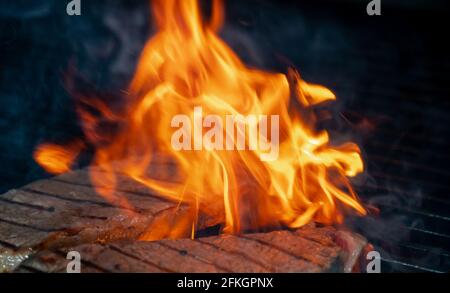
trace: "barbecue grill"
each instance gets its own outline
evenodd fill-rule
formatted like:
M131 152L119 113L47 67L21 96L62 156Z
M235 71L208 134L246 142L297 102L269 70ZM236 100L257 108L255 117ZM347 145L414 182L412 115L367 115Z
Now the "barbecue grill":
M419 1L382 1L382 16L367 16L365 8L367 1L305 1L301 3L254 0L241 3L234 1L227 2L227 22L222 36L249 64L279 71L295 64L303 78L325 85L334 91L338 99L337 105L318 107L319 127L329 130L336 143L349 137L361 146L366 172L352 181L357 193L370 212L367 217L348 217L343 225L364 236L381 255L382 272L450 272L450 172L447 167L450 162L449 146L450 70L449 46L446 42L444 3L437 0L433 5ZM75 57L82 74L94 69L83 83L86 91L110 94L127 82L132 73L134 64L148 34L152 33L146 26L145 3L117 1L106 7L98 3L85 3L83 17L79 19L62 15L61 3L53 3L44 10L29 11L0 6L0 62L0 99L3 105L0 109L0 158L2 165L0 176L0 193L49 176L32 159L33 148L44 139L65 140L81 133L72 105L70 90L60 80L65 67ZM121 31L110 17L128 17L139 15ZM129 30L137 31L133 46L126 46L121 38ZM217 235L215 227L197 231L199 237ZM83 168L91 157L87 150L77 164ZM132 68L123 65L121 58L129 59ZM0 196L0 205L9 202L8 198ZM97 63L91 63L93 56L101 56ZM8 246L0 236L0 246ZM0 215L0 222L9 222Z

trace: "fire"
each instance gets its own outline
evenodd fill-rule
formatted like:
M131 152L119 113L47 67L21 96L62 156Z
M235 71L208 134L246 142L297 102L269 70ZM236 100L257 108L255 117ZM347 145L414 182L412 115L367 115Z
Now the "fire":
M290 70L288 74L274 73L247 67L217 33L224 19L224 12L221 1L213 1L211 19L205 21L196 0L156 0L152 5L154 17L158 30L145 46L129 89L126 104L121 111L113 111L100 102L89 101L89 105L97 109L101 119L80 108L79 112L87 139L96 149L94 163L103 171L91 173L92 181L100 194L112 201L117 183L116 172L123 174L154 191L161 196L191 206L190 213L173 219L164 219L152 226L143 238L177 237L195 231L200 216L205 215L224 225L224 233L232 233L281 226L296 228L314 220L326 224L341 223L346 212L353 210L362 215L366 213L348 179L364 171L358 146L350 142L337 147L330 144L327 131L314 131L314 115L308 110L311 106L335 99L335 95L327 88L305 82L295 70ZM204 115L214 115L225 121L228 115L278 116L278 157L274 160L261 160L260 155L267 151L259 147L248 147L251 142L247 136L244 141L245 147L229 149L207 148L187 150L174 148L172 144L173 133L177 130L172 126L173 116L184 115L193 121L191 143L204 138L210 128L223 129L218 123L195 122L194 111L200 106ZM106 144L97 126L100 120L119 123L123 125ZM231 135L224 131L216 133L213 140L230 141L237 144L237 134L249 134L252 125L245 123L246 129L238 129ZM36 159L44 166L53 165L53 156L42 151ZM60 166L56 166L53 171L66 171L68 163L63 159ZM274 136L266 132L261 139L266 142L273 142ZM149 171L157 163L157 174Z
M75 160L81 150L83 146L82 142L77 140L77 141L73 143L66 147L54 144L47 143L39 145L35 151L33 156L36 162L37 162L49 173L58 174L70 171L72 164Z

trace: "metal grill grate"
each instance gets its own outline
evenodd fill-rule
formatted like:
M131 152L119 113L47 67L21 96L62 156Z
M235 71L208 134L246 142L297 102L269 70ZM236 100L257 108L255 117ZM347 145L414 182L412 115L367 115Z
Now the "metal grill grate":
M366 235L379 251L382 251L383 271L418 272L450 272L450 204L449 191L450 173L448 169L450 158L448 151L450 144L448 125L450 121L448 99L450 91L444 84L438 85L433 77L438 77L447 84L450 67L446 56L435 55L430 57L443 60L438 66L420 68L421 77L398 85L397 76L411 73L395 66L386 69L386 74L382 76L373 75L368 78L375 81L370 88L358 92L357 96L342 114L346 121L364 138L362 143L366 156L368 179L356 184L362 199L367 202L371 202L380 209L380 214L363 220L369 222L373 220L378 224L364 225L366 230L361 232ZM384 229L373 236L367 229ZM396 46L401 51L403 46ZM383 62L381 57L378 62Z

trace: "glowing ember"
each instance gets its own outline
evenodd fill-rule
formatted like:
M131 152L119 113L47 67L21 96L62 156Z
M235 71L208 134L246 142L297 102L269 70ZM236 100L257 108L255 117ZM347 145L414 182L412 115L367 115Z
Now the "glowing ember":
M306 83L294 69L288 75L247 68L217 34L223 19L223 8L220 1L213 1L212 19L207 22L203 20L196 0L157 0L152 5L158 31L149 41L144 49L131 85L126 105L119 114L97 102L89 102L101 115L101 120L120 123L124 127L107 143L100 141L99 118L84 110L79 110L85 133L90 143L96 146L94 163L103 171L90 174L99 194L113 200L117 181L116 172L124 174L164 197L190 205L193 213L173 219L164 219L150 228L144 239L171 237L195 230L199 215L207 215L224 224L224 232L231 233L277 226L299 227L313 221L329 224L342 222L344 213L353 209L363 216L366 212L357 199L348 179L364 170L358 146L350 142L335 148L329 145L328 132L315 132L310 114L304 114L309 106L336 99L331 91L321 86ZM53 164L52 148L39 147L42 151L36 160L45 167ZM231 125L230 133L220 121L227 121L228 116L241 117L249 123ZM178 131L183 146L195 146L198 141L209 147L193 148L173 147L173 135ZM267 144L277 148L276 159L262 161L261 156L268 153ZM269 119L265 125L244 118L253 117L277 117L278 121ZM147 171L163 158L169 163L157 165L158 176ZM190 126L172 120L179 115L189 118ZM252 142L252 131L259 127L259 143ZM216 119L196 119L196 112L200 108L204 117L211 115ZM68 168L59 167L47 170L63 172ZM235 146L219 148L225 141ZM62 160L63 165L68 166L69 161Z

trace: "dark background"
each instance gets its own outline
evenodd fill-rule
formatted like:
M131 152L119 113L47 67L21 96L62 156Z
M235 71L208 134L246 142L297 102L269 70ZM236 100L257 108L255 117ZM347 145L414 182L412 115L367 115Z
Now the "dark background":
M337 94L339 101L327 109L332 114L319 125L330 130L334 141L354 140L363 148L366 172L354 181L362 200L379 208L381 212L362 219L349 219L347 224L364 234L382 253L384 271L450 271L450 204L449 187L450 141L449 137L450 83L449 33L450 21L446 1L418 1L382 0L382 16L367 16L366 11L367 0L320 0L286 1L252 0L245 1L229 0L226 4L227 19L222 36L249 65L265 69L286 72L289 65L297 67L305 80L327 86ZM27 0L16 1L0 0L0 193L50 175L45 173L32 159L33 150L40 142L63 142L82 135L74 110L72 95L64 80L68 75L77 76L77 89L105 96L120 97L132 76L141 49L153 31L147 1L114 0L106 1L82 0L82 16L67 16L66 9L67 0ZM76 167L86 165L90 159L87 151Z

